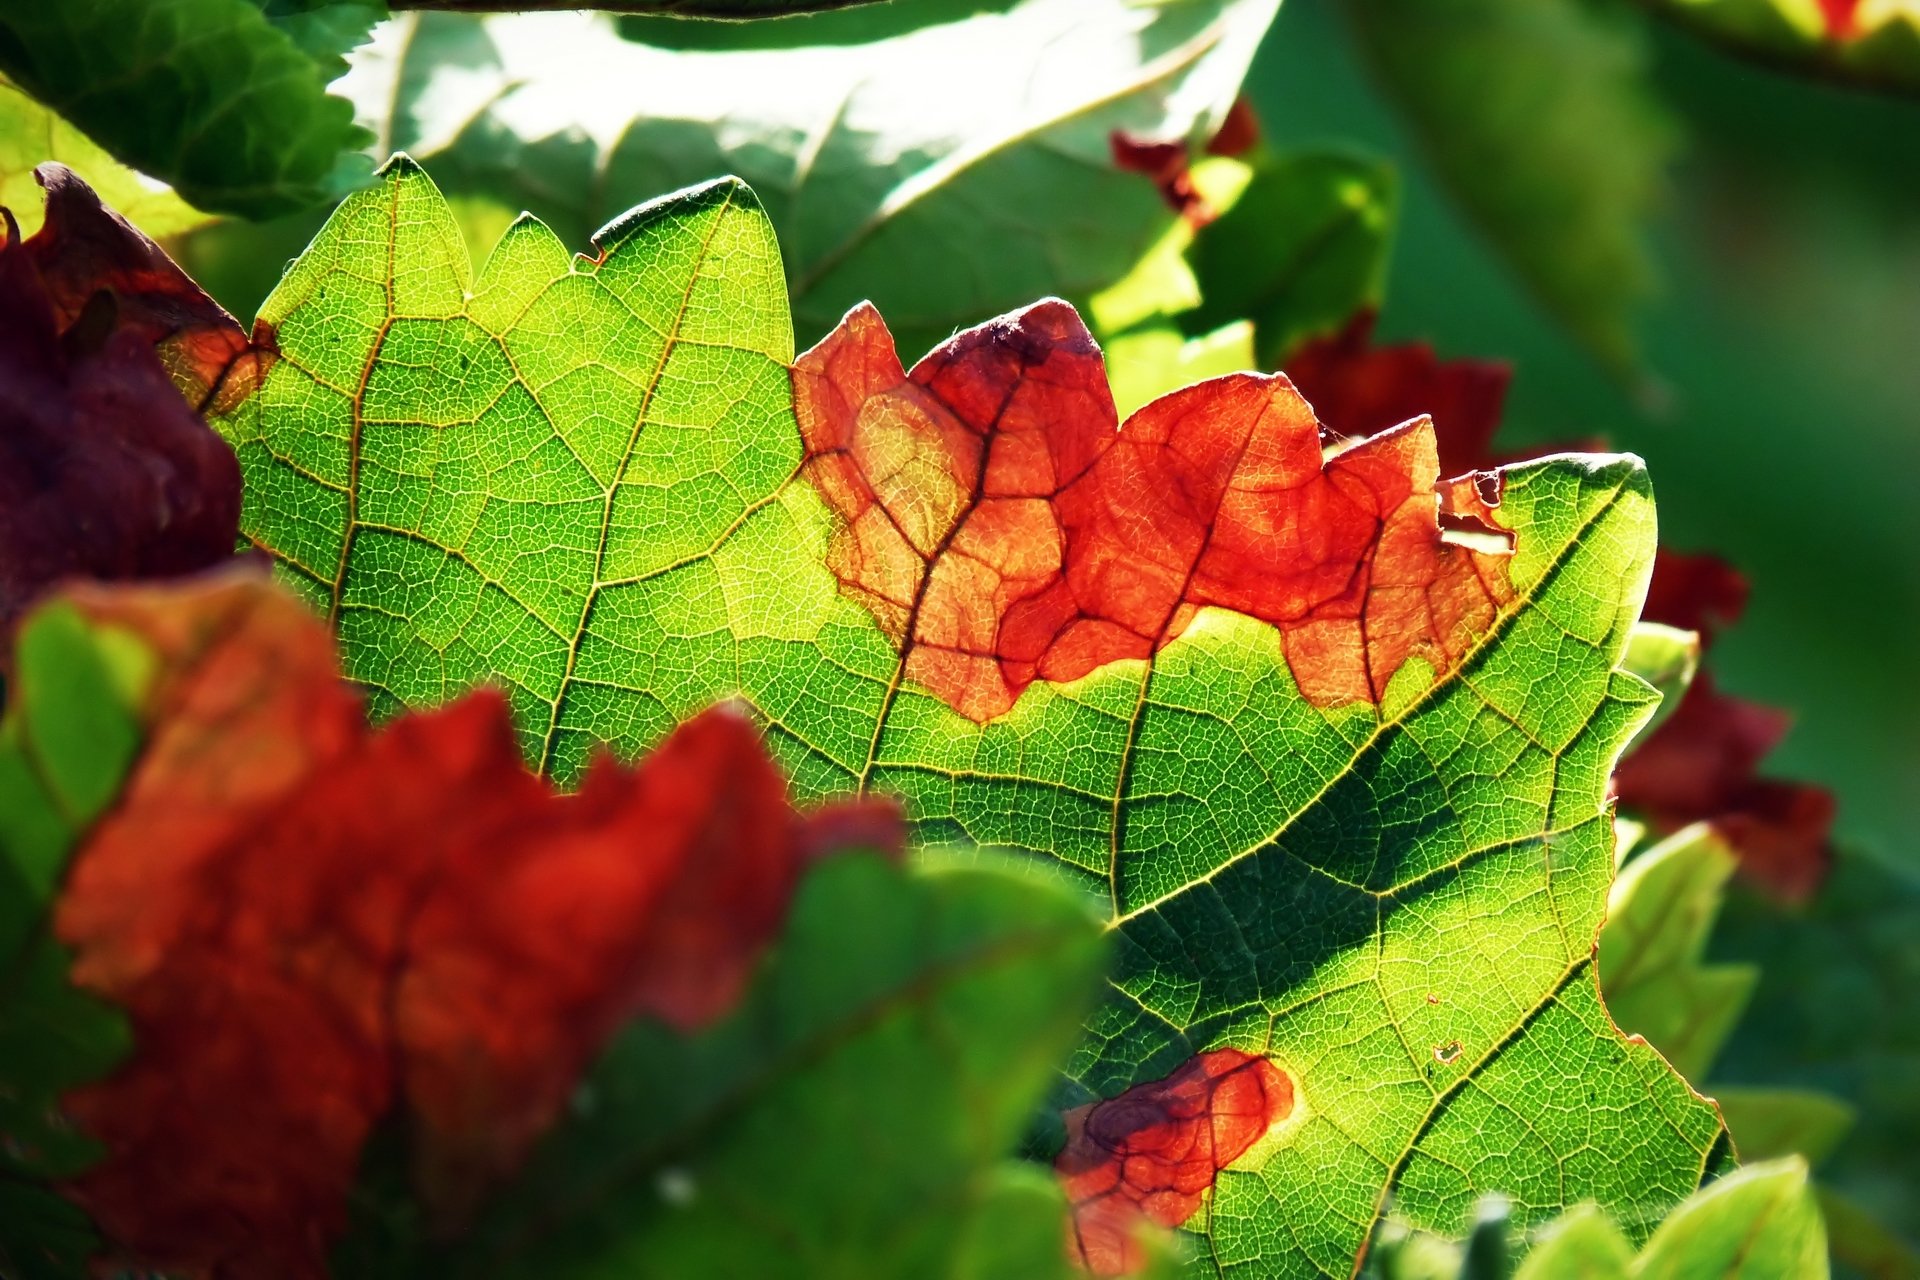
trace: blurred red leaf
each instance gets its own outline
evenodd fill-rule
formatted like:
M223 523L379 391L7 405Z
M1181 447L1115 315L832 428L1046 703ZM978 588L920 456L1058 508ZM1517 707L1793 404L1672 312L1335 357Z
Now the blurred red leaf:
M1067 1143L1055 1162L1071 1207L1070 1254L1095 1275L1123 1275L1138 1270L1146 1261L1134 1232L1147 1220L1171 1228L1186 1222L1199 1208L1219 1173L1292 1113L1294 1096L1293 1080L1270 1061L1230 1048L1198 1055L1161 1080L1140 1084L1115 1097L1066 1112Z
M76 592L75 602L91 619L138 633L159 653L162 673L146 709L148 744L119 802L77 852L55 922L78 984L128 1010L137 1049L116 1074L69 1097L69 1113L108 1153L68 1191L140 1263L219 1277L320 1277L367 1134L390 1109L405 1114L420 1191L440 1225L455 1226L554 1120L580 1073L621 1021L646 1013L691 1028L725 1013L783 920L794 884L824 836L855 832L861 844L899 846L900 817L882 804L830 811L823 831L795 813L749 722L724 709L688 721L638 767L597 761L577 796L559 796L523 765L504 699L489 690L369 732L357 696L339 679L327 630L292 598L261 580L230 577L183 588Z
M172 384L154 345L163 288L140 292L145 276L105 261L137 239L165 262L158 249L101 207L86 186L57 166L44 166L50 195L45 226L23 243L9 214L0 251L0 637L37 594L62 578L133 579L180 575L232 557L240 507L240 473L231 448L205 425Z
M1433 418L1441 474L1451 476L1499 465L1491 447L1500 422L1511 371L1504 363L1479 360L1441 361L1427 342L1377 346L1370 341L1377 313L1367 310L1356 313L1337 334L1307 342L1286 361L1286 374L1328 427L1347 437L1371 436L1422 415Z
M1109 133L1109 146L1116 168L1146 176L1152 181L1168 207L1196 226L1204 225L1217 215L1199 193L1191 177L1191 152L1186 140L1167 141L1141 137L1121 129ZM1204 151L1209 155L1232 157L1242 154L1258 143L1259 122L1246 98L1236 98L1215 134L1208 140Z
M1277 624L1296 682L1316 704L1379 699L1389 677L1412 655L1446 670L1510 595L1504 557L1464 546L1442 533L1439 515L1493 529L1493 513L1472 481L1439 489L1432 426L1421 419L1327 457L1312 410L1283 376L1243 374L1211 379L1149 403L1119 428L1099 349L1071 306L1048 300L954 336L905 372L879 313L862 305L794 366L796 405L812 480L842 520L828 557L845 590L869 609L904 653L904 672L977 721L1004 713L1032 680L1071 681L1117 659L1146 657L1182 633L1200 607L1218 605Z

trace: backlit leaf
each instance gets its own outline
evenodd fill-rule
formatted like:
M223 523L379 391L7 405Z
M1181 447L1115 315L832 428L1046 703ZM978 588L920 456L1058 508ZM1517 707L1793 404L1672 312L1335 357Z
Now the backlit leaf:
M1643 1232L1697 1184L1719 1136L1718 1118L1646 1046L1622 1038L1599 1003L1591 960L1614 858L1606 776L1655 695L1618 668L1653 560L1652 502L1636 459L1559 457L1458 486L1440 484L1431 427L1421 420L1346 448L1323 448L1312 412L1283 379L1246 374L1208 381L1116 421L1098 351L1069 307L1049 301L958 335L906 372L876 312L862 307L793 369L778 248L751 192L725 181L662 199L609 226L594 258L573 260L539 223L516 225L471 285L458 232L425 176L406 163L339 211L266 308L280 353L261 390L225 422L249 473L247 531L338 627L348 668L387 714L496 679L511 691L526 753L559 779L577 780L597 742L634 756L723 697L751 705L802 797L897 793L920 835L1039 855L1104 901L1121 966L1056 1099L1067 1112L1146 1086L1154 1098L1224 1050L1264 1063L1293 1099L1192 1196L1204 1269L1281 1276L1350 1271L1387 1196L1416 1225L1457 1234L1480 1191L1503 1191L1524 1223L1592 1198Z

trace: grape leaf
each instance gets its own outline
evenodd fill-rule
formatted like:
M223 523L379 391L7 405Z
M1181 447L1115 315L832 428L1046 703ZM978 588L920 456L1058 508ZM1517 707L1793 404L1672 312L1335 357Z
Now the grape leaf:
M1642 83L1643 52L1622 16L1569 0L1360 0L1351 7L1357 39L1377 70L1381 90L1397 101L1441 181L1546 308L1616 372L1630 369L1636 358L1632 309L1651 288L1654 270L1638 224L1658 191L1674 132Z
M159 6L144 0L63 0L55 4L10 5L0 16L0 71L127 164L171 183L183 198L199 208L260 218L320 204L363 180L368 166L356 153L367 135L353 123L350 103L326 94L325 85L344 71L343 52L364 38L385 5L314 0L265 4L252 0L175 0Z
M795 318L803 334L820 335L852 304L870 298L885 308L906 341L925 347L978 318L1056 291L1079 299L1121 275L1171 220L1150 186L1112 164L1107 135L1116 128L1155 138L1208 138L1228 111L1278 0L1186 0L1143 6L1120 0L1030 0L1018 7L864 44L783 51L675 53L615 40L602 19L549 15L485 20L441 14L395 23L342 84L368 118L385 122L380 145L427 160L448 191L540 210L567 243L580 243L594 226L654 192L732 171L753 183L785 244Z
M0 216L0 419L0 625L0 647L33 597L66 577L141 578L185 573L231 557L240 506L240 474L231 450L182 399L169 379L167 363L183 371L196 367L203 335L158 322L167 308L207 301L150 242L101 207L92 193L57 164L40 170L49 188L48 217L32 238L22 241L8 213Z
M168 188L127 169L77 129L34 100L18 87L0 76L0 206L12 209L27 235L38 229L39 190L32 175L36 166L49 161L60 162L90 175L105 201L152 235L165 237L183 233L212 221L211 216L195 209Z
M1771 66L1844 84L1920 96L1920 7L1907 0L1657 0L1651 7L1663 16L1736 54L1753 57Z
M777 244L750 190L725 181L666 197L611 224L591 257L570 261L551 231L523 219L469 284L464 246L433 184L404 161L338 212L265 308L280 354L261 390L224 421L248 471L247 530L337 625L347 667L388 713L494 679L511 691L528 755L561 779L578 778L595 743L635 755L721 697L751 704L801 796L896 792L922 835L1046 857L1107 902L1122 966L1057 1099L1075 1109L1175 1075L1197 1056L1227 1048L1267 1060L1293 1090L1287 1111L1198 1196L1207 1266L1273 1276L1350 1271L1386 1196L1423 1225L1457 1232L1477 1191L1498 1185L1530 1222L1586 1197L1647 1223L1694 1188L1720 1133L1717 1118L1646 1046L1622 1039L1600 1005L1590 963L1613 857L1605 778L1654 695L1617 666L1653 560L1652 510L1644 470L1631 458L1559 458L1443 487L1427 422L1323 454L1317 422L1284 378L1239 375L1199 384L1116 422L1097 348L1069 307L1049 301L954 337L906 374L875 312L862 308L794 368Z

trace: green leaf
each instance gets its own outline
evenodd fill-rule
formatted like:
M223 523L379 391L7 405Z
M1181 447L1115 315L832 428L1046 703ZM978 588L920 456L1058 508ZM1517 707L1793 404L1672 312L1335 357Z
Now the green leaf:
M264 6L251 0L62 0L58 3L13 5L0 14L0 70L123 162L171 183L190 204L203 209L260 218L328 201L363 180L367 165L355 154L367 135L353 123L350 103L325 93L325 85L346 68L340 54L363 38L382 11L382 4L284 0Z
M397 22L344 85L369 118L389 118L380 143L430 162L446 191L538 210L568 243L580 243L593 226L655 192L736 172L758 191L785 245L796 324L809 337L824 333L851 305L869 298L884 308L901 340L917 350L983 318L1050 293L1080 299L1122 275L1173 219L1147 180L1113 166L1107 134L1116 128L1162 139L1208 137L1229 108L1278 0L1177 0L1148 6L1117 0L1031 0L1015 8L854 46L684 55L614 40L604 19L550 15L485 20L437 13Z
M1749 1162L1774 1159L1790 1155L1800 1155L1811 1165L1817 1166L1834 1150L1859 1118L1852 1107L1825 1094L1801 1090L1724 1087L1715 1089L1715 1096L1742 1159Z
M1718 1181L1681 1206L1656 1231L1635 1264L1635 1280L1700 1280L1703 1276L1725 1280L1819 1280L1829 1274L1825 1230L1804 1162L1796 1158L1747 1166Z
M1351 8L1356 35L1446 187L1552 314L1616 372L1630 368L1637 357L1631 324L1633 308L1652 287L1653 270L1639 223L1655 197L1674 134L1642 83L1645 59L1635 31L1617 16L1576 0L1358 0Z
M1821 1181L1911 1238L1920 1220L1920 1174L1913 1157L1920 1144L1920 1095L1912 1084L1920 1075L1920 948L1920 878L1861 850L1842 848L1823 891L1804 907L1786 907L1749 891L1733 893L1715 939L1715 954L1731 960L1764 963L1751 1010L1733 1034L1714 1073L1724 1083L1767 1088L1817 1089L1856 1107L1863 1119L1821 1165Z
M1652 686L1662 694L1660 706L1654 717L1641 731L1641 739L1651 735L1678 704L1698 670L1702 646L1699 633L1656 623L1643 621L1636 624L1630 636L1622 666Z
M1069 685L1036 684L1006 715L979 725L902 675L900 652L825 566L830 513L804 474L785 363L792 351L777 251L766 214L738 182L710 183L643 207L603 232L597 258L573 260L538 222L518 223L468 290L464 246L426 176L404 161L339 211L267 306L281 355L259 393L223 424L247 469L246 530L338 625L346 666L386 712L493 680L511 691L530 758L570 781L602 742L633 755L718 698L739 697L756 709L797 793L812 798L869 789L901 794L922 840L1007 848L1048 860L1105 902L1121 968L1057 1099L1062 1107L1115 1095L1219 1046L1266 1054L1298 1082L1292 1118L1217 1182L1200 1253L1222 1272L1288 1276L1350 1269L1387 1194L1412 1224L1457 1234L1481 1191L1501 1190L1526 1224L1587 1198L1644 1223L1695 1188L1720 1135L1719 1119L1648 1047L1622 1038L1598 1000L1591 960L1613 862L1606 775L1655 695L1618 668L1650 568L1655 529L1646 474L1634 458L1557 458L1509 472L1499 516L1517 537L1510 604L1455 671L1408 663L1383 701L1317 708L1298 691L1271 625L1210 609L1153 660L1114 662Z
M1378 161L1335 153L1300 152L1265 156L1254 163L1248 185L1218 219L1196 232L1187 254L1199 286L1200 305L1181 319L1190 334L1203 334L1244 316L1256 329L1256 351L1262 367L1280 367L1286 354L1304 340L1335 331L1357 311L1379 302L1384 282L1388 242L1397 204L1397 185L1392 168Z
M1661 15L1734 53L1780 69L1849 85L1920 96L1920 11L1901 2L1858 5L1857 29L1835 30L1819 0L1654 0L1651 6Z
M453 1273L464 1277L752 1276L776 1264L782 1277L959 1277L993 1259L996 1276L1067 1276L1058 1198L1008 1180L1001 1164L1074 1038L1111 953L1080 895L1001 868L928 865L906 870L869 856L844 855L819 864L802 883L785 933L764 975L738 1010L714 1030L689 1038L649 1021L624 1030L583 1084L574 1110L450 1258L441 1252L411 1269L356 1255L368 1242L350 1242L335 1268L340 1275ZM1041 1205L1053 1215L1039 1231Z
M1689 1079L1703 1079L1746 1008L1760 976L1756 966L1704 963L1704 949L1721 905L1723 889L1738 860L1711 827L1692 826L1630 860L1612 888L1606 925L1601 934L1598 953L1601 981L1609 1009L1622 1030L1645 1037Z
M1384 1265L1370 1264L1370 1271L1382 1280L1494 1280L1508 1275L1504 1259L1510 1244L1526 1251L1514 1280L1819 1280L1828 1274L1822 1216L1803 1161L1790 1159L1741 1169L1695 1193L1662 1222L1638 1255L1608 1216L1592 1205L1581 1205L1526 1237L1512 1238L1497 1201L1486 1205L1465 1251L1429 1236L1401 1231L1382 1234L1389 1253Z
M113 1066L127 1049L129 1033L122 1016L67 984L67 951L50 935L47 917L77 835L112 801L137 748L139 733L133 710L148 669L144 651L111 634L95 635L72 608L56 604L34 614L20 630L9 705L0 725L0 1135L0 1273L35 1278L78 1275L97 1244L87 1218L46 1187L43 1180L72 1175L92 1161L96 1148L67 1127L57 1114L57 1100L66 1089L96 1079Z
M48 160L62 162L84 177L105 203L152 237L162 238L183 233L212 221L211 216L194 209L169 188L145 178L118 162L76 128L35 101L20 88L0 76L0 206L11 210L24 235L33 235L42 220L43 193L32 175L35 167Z
M1573 1210L1541 1230L1516 1273L1516 1280L1627 1280L1633 1260L1633 1249L1607 1217L1594 1206L1583 1206Z

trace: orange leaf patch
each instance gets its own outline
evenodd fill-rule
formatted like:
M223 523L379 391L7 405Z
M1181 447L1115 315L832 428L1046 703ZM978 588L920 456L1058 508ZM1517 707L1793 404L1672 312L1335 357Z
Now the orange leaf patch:
M1315 704L1378 700L1392 674L1411 656L1449 668L1511 595L1504 556L1463 546L1442 532L1441 516L1493 529L1493 511L1472 481L1440 487L1432 424L1421 418L1337 452L1326 449L1311 409L1284 376L1241 374L1208 380L1150 403L1119 426L1098 347L1072 307L1051 299L954 336L906 372L878 312L863 304L795 365L794 383L809 477L841 520L828 560L844 589L872 613L903 653L903 672L976 721L1003 714L1033 680L1070 681L1114 660L1147 657L1179 635L1202 606L1219 605L1277 624L1296 682Z

